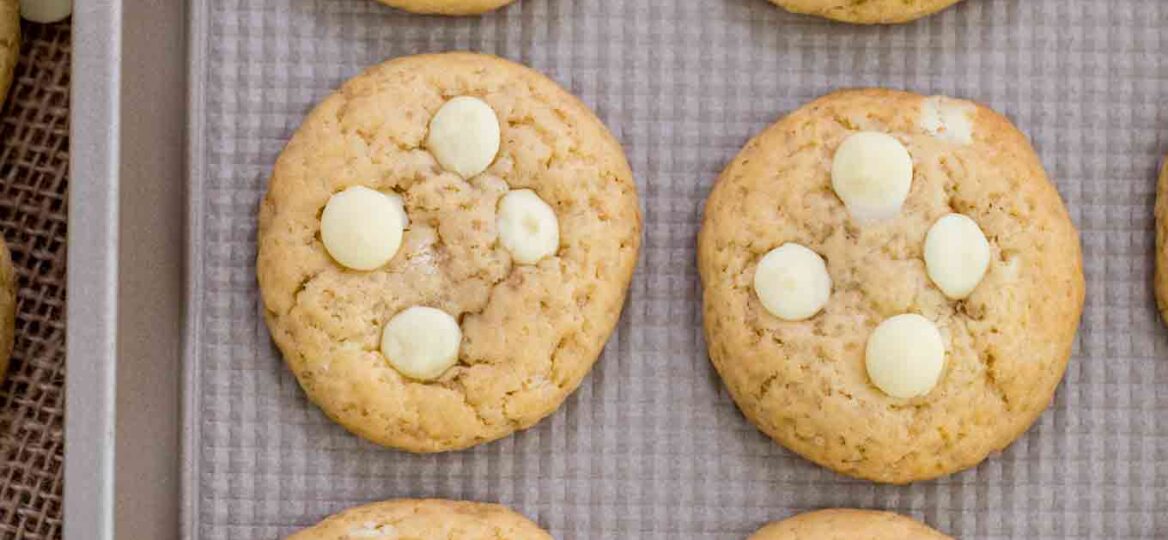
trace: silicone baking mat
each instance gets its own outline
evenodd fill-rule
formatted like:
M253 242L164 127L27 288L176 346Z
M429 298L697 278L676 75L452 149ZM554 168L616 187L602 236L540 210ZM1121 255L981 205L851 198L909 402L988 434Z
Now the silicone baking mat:
M562 539L743 538L763 523L809 509L833 506L881 508L907 513L960 538L1166 538L1168 534L1168 335L1157 318L1150 286L1155 169L1168 142L1168 1L1149 0L971 0L913 25L865 28L791 15L762 0L524 0L484 17L444 18L409 15L366 0L201 0L194 2L190 289L186 533L204 539L276 538L354 504L396 497L440 497L497 501L522 511ZM1082 232L1089 294L1074 357L1051 409L1014 445L975 469L940 480L894 488L848 479L812 465L762 437L736 410L709 364L701 332L694 246L702 204L719 171L751 136L783 114L830 90L858 86L884 86L977 99L1009 115L1033 140ZM589 104L622 142L634 169L645 210L645 244L623 318L597 367L559 411L529 431L472 450L422 457L382 449L348 434L307 402L268 338L254 276L256 210L275 157L312 105L362 68L401 55L451 49L474 49L518 60L550 75Z

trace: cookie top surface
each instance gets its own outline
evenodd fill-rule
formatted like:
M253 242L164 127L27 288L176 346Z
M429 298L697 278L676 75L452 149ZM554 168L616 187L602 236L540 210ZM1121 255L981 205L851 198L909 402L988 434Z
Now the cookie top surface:
M8 367L15 339L15 322L17 298L18 278L9 249L4 241L0 238L0 379L3 379Z
M1154 286L1156 299L1162 319L1168 324L1168 156L1165 156L1158 182L1155 207L1156 229L1155 246L1156 244Z
M751 536L749 540L945 540L950 538L910 518L890 512L850 509L829 509L804 513L781 521L768 524Z
M268 326L287 363L312 401L348 430L380 444L418 452L453 450L492 440L527 427L554 411L589 371L618 320L639 248L641 222L634 181L619 144L582 103L545 77L525 67L495 57L466 53L408 56L372 68L348 82L311 112L278 158L259 215L257 272ZM407 220L395 253L385 264L364 272L337 263L321 240L322 215L335 196L358 186L401 197ZM497 153L485 171L466 179L442 166L430 150L429 126L437 111L461 96L489 105L498 119ZM521 233L536 218L558 222L558 238L540 237L539 248L552 247L535 261L519 262L501 239L503 201L516 194ZM415 353L429 345L407 342L420 330L443 332L426 354ZM414 353L410 365L387 358L385 350ZM454 348L450 368L432 369L448 346ZM365 221L337 219L339 229Z
M793 112L750 141L720 176L708 199L698 245L699 269L703 284L704 323L712 361L744 415L776 441L815 462L844 474L884 482L900 483L940 476L975 465L1019 436L1049 404L1069 358L1085 295L1078 236L1065 208L1026 138L1001 115L971 102L874 88L831 93ZM911 187L896 213L876 223L860 223L832 188L833 160L843 141L861 131L887 134L904 146L912 160ZM786 242L804 245L824 259L832 288L822 308L805 320L782 320L764 308L752 284L760 258ZM968 217L983 231L989 247L985 274L964 300L948 298L931 278L925 260L926 237L937 222L954 212ZM899 380L896 369L879 372L870 365L873 331L897 320L909 327L933 326L938 337L908 341L907 353L920 354L924 342L937 343L936 363ZM896 331L881 334L883 347L894 354L905 341ZM893 384L874 385L873 375L889 375Z
M499 8L512 2L515 0L378 0L381 2L392 7L415 13L424 14L449 15L472 15L484 13Z
M316 525L293 534L288 540L389 540L418 538L452 540L496 540L502 538L510 540L552 540L551 535L525 517L500 505L484 503L430 499L401 499L359 506L334 515Z
M792 12L819 16L842 22L861 24L891 24L907 22L933 14L960 1L958 0L871 0L859 2L852 0L770 0L774 3Z

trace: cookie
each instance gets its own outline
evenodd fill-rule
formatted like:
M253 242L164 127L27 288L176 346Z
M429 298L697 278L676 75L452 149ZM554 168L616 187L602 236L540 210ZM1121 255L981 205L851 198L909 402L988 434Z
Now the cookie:
M800 514L793 517L766 525L751 536L749 540L945 540L950 538L910 518L889 512L852 509L827 509Z
M18 278L6 243L0 238L0 380L2 380L7 371L15 340L15 326Z
M316 525L293 534L287 540L376 540L396 538L426 538L454 540L493 540L504 538L511 540L552 540L551 536L534 523L518 513L497 504L431 499L401 499L358 506L334 515Z
M1158 183L1155 207L1156 234L1155 241L1156 250L1154 287L1157 304L1163 320L1168 324L1168 249L1166 245L1168 241L1168 157L1166 157L1162 166Z
M1077 232L1027 139L1005 117L972 102L882 89L832 92L791 113L750 141L721 175L708 199L698 244L705 331L712 362L743 414L774 440L814 462L844 474L880 482L901 483L937 477L975 465L1022 434L1048 406L1065 369L1083 305L1085 287Z
M20 50L20 4L18 0L0 0L0 104L4 100L12 81Z
M770 0L775 4L795 13L814 15L838 21L859 24L891 24L907 22L933 14L960 1L958 0L870 0L866 1L844 0Z
M515 0L378 0L389 6L411 12L421 14L452 15L472 15L484 13L499 8L512 2Z
M286 362L309 397L332 419L372 442L415 452L452 451L493 440L530 426L554 411L590 370L618 320L639 249L641 220L635 184L620 145L586 106L543 75L509 61L469 52L408 56L371 68L350 81L312 110L279 156L259 212L257 274L269 329Z

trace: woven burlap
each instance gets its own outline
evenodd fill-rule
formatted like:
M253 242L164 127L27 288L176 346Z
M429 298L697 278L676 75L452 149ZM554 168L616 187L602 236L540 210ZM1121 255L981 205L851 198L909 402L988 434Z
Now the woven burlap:
M69 140L68 135L70 44L70 24L36 25L26 23L22 29L24 41L13 82L0 116L0 229L9 244L19 277L15 348L8 376L0 388L0 538L45 539L61 537L64 440L63 434L65 362L66 230Z

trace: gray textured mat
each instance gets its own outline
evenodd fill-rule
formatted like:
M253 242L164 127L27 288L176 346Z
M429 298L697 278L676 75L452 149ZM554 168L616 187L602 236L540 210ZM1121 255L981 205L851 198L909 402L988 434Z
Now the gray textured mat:
M524 0L486 17L449 19L408 15L365 0L195 0L194 5L194 144L191 208L193 240L189 331L193 342L188 461L187 532L200 539L274 538L353 504L393 497L428 496L490 500L513 506L564 539L741 538L766 521L825 506L874 507L906 512L960 538L1167 538L1168 521L1168 333L1156 318L1151 292L1152 204L1156 167L1168 144L1168 2L1160 0L972 0L916 24L887 28L845 26L788 14L761 0ZM837 476L788 453L755 431L737 412L707 361L701 336L694 245L701 205L718 172L750 136L782 114L834 88L873 85L973 98L1004 112L1031 136L1080 227L1087 265L1088 299L1076 353L1051 410L1008 451L963 474L907 487L878 486ZM260 316L254 273L255 209L278 151L312 105L361 68L402 54L467 48L507 56L542 70L584 99L623 142L637 178L646 212L646 242L623 320L596 369L559 411L530 431L473 450L438 456L412 456L377 448L348 434L310 406L274 350Z

